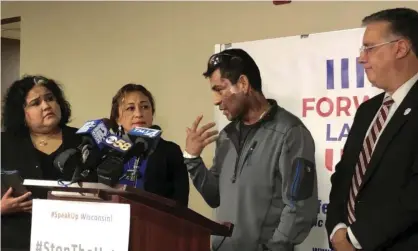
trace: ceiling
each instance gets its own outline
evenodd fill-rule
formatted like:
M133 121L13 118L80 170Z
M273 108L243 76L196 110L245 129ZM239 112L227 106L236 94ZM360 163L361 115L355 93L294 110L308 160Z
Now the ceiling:
M2 30L1 33L1 37L7 38L16 39L20 40L20 22L16 22L12 23L6 24L1 25Z

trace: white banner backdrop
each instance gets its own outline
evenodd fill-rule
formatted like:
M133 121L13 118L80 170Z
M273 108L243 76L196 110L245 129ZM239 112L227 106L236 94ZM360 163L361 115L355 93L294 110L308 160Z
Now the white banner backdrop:
M225 45L219 44L215 46L215 53L227 48L241 48L248 52L260 67L264 96L277 100L278 104L301 118L313 135L316 146L316 158L319 192L319 212L316 226L312 230L305 242L298 246L296 250L303 251L324 251L329 250L326 231L324 226L331 185L330 177L334 170L335 164L338 162L356 110L359 104L381 92L376 88L372 87L365 74L364 69L357 61L364 28L297 36L235 43ZM215 120L220 130L229 122L215 107Z

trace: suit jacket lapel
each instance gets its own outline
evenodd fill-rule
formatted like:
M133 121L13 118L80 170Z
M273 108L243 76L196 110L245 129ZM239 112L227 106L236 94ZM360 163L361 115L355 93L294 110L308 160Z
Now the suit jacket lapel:
M412 116L410 116L414 111L413 109L418 107L418 83L416 83L411 89L403 101L399 106L394 114L383 131L376 145L371 158L361 185L359 190L361 190L366 184L376 169L387 147L395 136L400 131L402 127L408 120ZM404 114L406 109L409 109L413 110L408 114Z

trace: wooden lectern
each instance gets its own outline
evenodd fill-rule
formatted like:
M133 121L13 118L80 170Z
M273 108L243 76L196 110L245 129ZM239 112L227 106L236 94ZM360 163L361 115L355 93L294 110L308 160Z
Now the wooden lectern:
M188 208L178 204L174 201L141 190L126 186L122 186L117 189L98 183L89 183L85 182L71 185L66 187L58 185L57 181L31 180L25 180L22 184L30 190L45 190L48 194L48 199L78 201L117 203L123 203L130 204L131 208L131 217L129 243L129 251L210 251L210 235L215 235L227 237L231 236L233 228L232 223L219 224L210 220Z

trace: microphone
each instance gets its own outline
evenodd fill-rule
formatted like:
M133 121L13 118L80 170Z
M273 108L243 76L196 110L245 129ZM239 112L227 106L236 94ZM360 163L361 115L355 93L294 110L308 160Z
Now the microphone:
M58 168L59 171L66 176L74 173L75 169L75 168L78 164L78 160L79 160L81 156L76 149L67 149L56 157L53 162L54 167Z
M77 134L82 135L82 143L75 149L68 149L56 157L54 161L54 166L62 173L66 172L66 170L74 170L72 179L70 184L78 182L87 177L91 170L91 169L95 168L102 158L101 149L104 147L102 143L110 132L109 131L110 120L103 118L105 119L91 120L86 122L76 133Z
M141 158L142 159L146 158L147 157L152 154L152 153L155 149L159 141L162 131L158 129L149 128L137 127L129 131L128 134L129 137L134 144L142 147L141 151L136 156ZM158 126L152 126L155 128L161 128Z
M109 186L112 186L118 182L120 177L123 175L124 163L130 160L125 156L128 156L130 151L133 146L132 142L126 140L114 134L109 134L103 142L105 154L103 158L103 162L97 166L98 182L105 184Z
M109 153L97 167L98 182L112 187L113 186L118 182L120 178L123 174L124 166L123 159L120 157L110 154Z
M106 118L101 118L103 119L91 120L86 122L76 133L77 134L82 135L82 142L77 148L81 153L81 158L84 169L90 171L90 169L95 168L100 161L103 155L101 151L104 147L103 143L108 135L110 134L110 120ZM87 172L86 176L89 174Z
M103 147L102 143L107 136L108 136L110 132L111 124L110 120L106 118L102 118L104 119L91 120L86 122L76 133L77 134L82 135L82 142L80 146L85 145L89 145L91 146L95 145L101 150Z
M112 155L116 155L120 157L123 157L127 155L133 146L132 142L130 140L126 140L114 134L109 134L102 143L104 147L102 151L103 152L105 152L105 155L112 154Z
M161 127L157 125L153 125L149 128L158 130L162 131Z
M63 173L67 170L66 169L65 167L69 165L67 164L70 158L77 153L77 150L75 149L68 149L66 150L60 154L55 158L53 163L56 168L58 168L61 173Z
M140 128L140 127L132 129L127 135L129 137L119 137L118 135L110 134L103 142L106 153L102 163L97 168L98 178L98 182L105 184L112 187L122 179L128 176L135 180L141 175L139 168L140 162L152 153L156 146L162 132L160 127L156 126L152 126L152 128ZM128 173L124 174L124 164L136 156L133 170L129 170Z
M142 174L140 171L140 166L142 161L152 154L156 147L158 143L161 134L161 130L149 128L136 127L128 132L128 136L134 144L134 145L129 152L127 156L125 156L125 163L135 157L134 164L133 168L128 170L121 179L128 177L129 181L134 181L136 185L137 177L141 178Z

